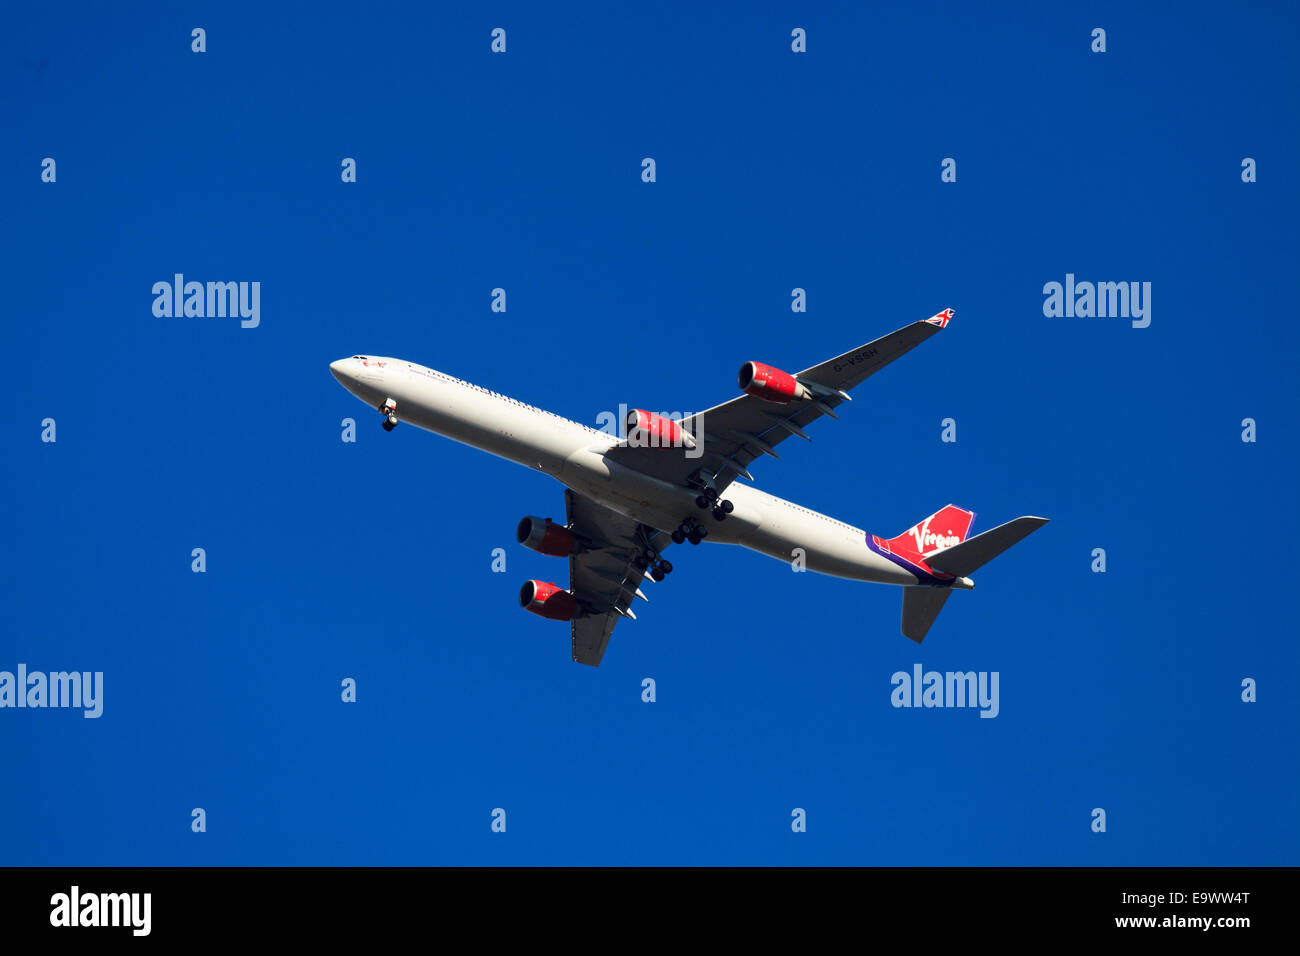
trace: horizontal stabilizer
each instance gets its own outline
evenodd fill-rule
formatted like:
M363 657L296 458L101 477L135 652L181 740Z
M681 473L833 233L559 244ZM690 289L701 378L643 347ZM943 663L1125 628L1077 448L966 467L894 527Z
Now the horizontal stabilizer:
M904 636L918 643L925 637L952 591L947 588L915 587L906 587L904 591L901 629Z
M925 561L933 569L960 577L970 574L1039 528L1048 523L1049 519L1031 516L1017 518L938 552L926 556Z

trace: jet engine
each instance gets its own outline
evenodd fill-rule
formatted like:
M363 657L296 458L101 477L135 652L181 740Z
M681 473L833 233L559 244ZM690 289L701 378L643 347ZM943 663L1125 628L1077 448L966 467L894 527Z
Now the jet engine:
M548 619L563 621L571 620L577 614L577 602L573 594L552 583L530 580L522 585L519 595L520 605L528 611Z
M740 389L750 395L766 401L783 404L787 404L794 400L810 398L810 393L794 376L765 364L754 362L747 362L739 369L738 382Z
M630 444L654 447L684 447L692 449L696 447L695 439L675 420L640 409L633 409L628 412L626 420L626 433Z
M530 515L521 519L517 526L516 535L517 541L527 547L542 554L561 557L576 553L579 549L577 538L571 530L550 520Z

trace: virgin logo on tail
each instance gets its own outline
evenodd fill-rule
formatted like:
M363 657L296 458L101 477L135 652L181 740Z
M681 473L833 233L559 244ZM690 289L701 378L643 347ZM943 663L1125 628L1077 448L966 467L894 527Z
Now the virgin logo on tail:
M958 534L937 534L930 531L930 525L932 518L927 518L923 523L912 528L907 534L911 535L915 541L917 554L923 554L930 550L949 547L962 541L962 536Z
M887 543L892 551L910 553L919 556L955 545L965 540L974 519L974 513L950 504L897 537L889 539Z

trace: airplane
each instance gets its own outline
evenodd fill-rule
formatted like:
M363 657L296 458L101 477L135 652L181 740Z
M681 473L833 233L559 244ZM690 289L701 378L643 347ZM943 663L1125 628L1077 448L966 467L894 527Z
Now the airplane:
M566 521L526 514L515 528L518 542L541 554L569 559L569 587L528 579L518 592L521 607L546 619L570 622L572 661L598 667L619 619L637 617L631 606L637 598L649 601L640 584L662 580L674 569L663 553L672 544L713 542L739 545L790 564L801 548L806 570L842 578L903 587L902 634L920 644L953 590L973 589L971 573L1048 522L1047 518L1022 516L970 538L974 512L950 504L897 536L886 539L754 488L749 466L762 456L779 458L776 448L789 437L811 440L804 430L821 416L838 419L837 408L851 400L848 391L949 324L955 311L947 309L794 375L752 360L738 374L739 396L700 413L680 418L639 409L628 410L622 436L595 429L422 365L395 358L358 355L332 362L329 371L349 392L381 413L386 432L402 421L550 475L565 486Z

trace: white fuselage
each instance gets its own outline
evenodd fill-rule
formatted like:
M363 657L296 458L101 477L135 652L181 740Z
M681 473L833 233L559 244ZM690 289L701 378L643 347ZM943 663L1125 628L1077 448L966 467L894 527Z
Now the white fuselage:
M619 438L417 364L398 359L366 356L340 360L331 364L331 371L349 391L376 410L389 399L395 400L397 419L548 474L578 493L650 527L669 532L689 517L709 528L706 542L737 544L788 563L795 559L799 548L807 570L844 578L906 586L920 583L917 576L869 549L865 531L735 481L724 492L735 508L722 522L695 507L696 491L657 479L608 458L605 453L620 443Z

